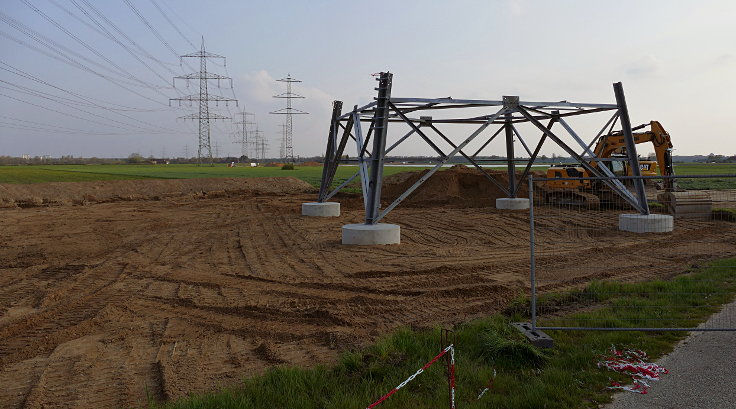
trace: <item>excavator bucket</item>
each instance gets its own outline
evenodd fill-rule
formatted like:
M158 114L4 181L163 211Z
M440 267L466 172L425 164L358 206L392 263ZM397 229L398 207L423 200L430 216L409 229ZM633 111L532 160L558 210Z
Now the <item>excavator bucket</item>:
M697 191L682 191L678 192L665 192L657 195L657 199L660 203L664 204L667 209L668 213L676 217L695 219L710 219L712 216L712 200L710 196L707 192Z

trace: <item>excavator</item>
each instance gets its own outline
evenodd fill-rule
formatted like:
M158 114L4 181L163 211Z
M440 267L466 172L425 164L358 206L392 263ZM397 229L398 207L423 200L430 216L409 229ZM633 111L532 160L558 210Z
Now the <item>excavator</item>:
M601 181L593 180L549 180L545 192L545 201L550 204L576 205L590 208L607 207L623 208L628 206L622 198ZM632 128L634 144L652 142L657 161L647 160L639 161L641 176L657 176L659 172L663 176L675 176L672 161L672 151L673 147L670 136L657 120ZM667 178L656 184L656 189L664 191L657 194L657 200L665 206L668 213L682 217L696 217L701 214L710 216L711 202L710 197L703 193L684 192L677 188L675 179ZM616 131L600 137L593 151L600 161L590 161L589 165L597 170L601 166L607 166L615 175L626 176L633 176L625 151L626 142L622 131ZM547 179L564 178L584 178L593 176L584 167L577 165L554 165L547 169ZM646 127L650 127L648 131L636 132Z

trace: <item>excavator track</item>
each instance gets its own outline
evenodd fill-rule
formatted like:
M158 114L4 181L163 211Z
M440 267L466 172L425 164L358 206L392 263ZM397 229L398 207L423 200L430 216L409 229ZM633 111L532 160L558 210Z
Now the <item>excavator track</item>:
M581 207L589 209L600 209L600 201L599 197L593 194L572 190L565 190L563 191L548 192L546 195L546 204L557 206L568 206Z

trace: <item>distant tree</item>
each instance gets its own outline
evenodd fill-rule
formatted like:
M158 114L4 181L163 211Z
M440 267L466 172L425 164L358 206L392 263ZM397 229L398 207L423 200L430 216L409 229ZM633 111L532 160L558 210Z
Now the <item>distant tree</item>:
M127 162L131 164L137 164L142 162L143 160L143 156L138 153L131 153L128 157Z

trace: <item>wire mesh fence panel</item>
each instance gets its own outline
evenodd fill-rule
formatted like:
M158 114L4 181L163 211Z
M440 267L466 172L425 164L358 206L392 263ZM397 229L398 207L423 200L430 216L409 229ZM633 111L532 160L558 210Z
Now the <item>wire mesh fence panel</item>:
M736 308L726 311L706 327L700 324L703 316L720 310L723 305L733 300L736 293L736 176L679 176L675 178L648 177L593 178L530 178L531 234L532 326L539 329L656 330L736 330ZM646 201L639 200L634 184L643 182Z

